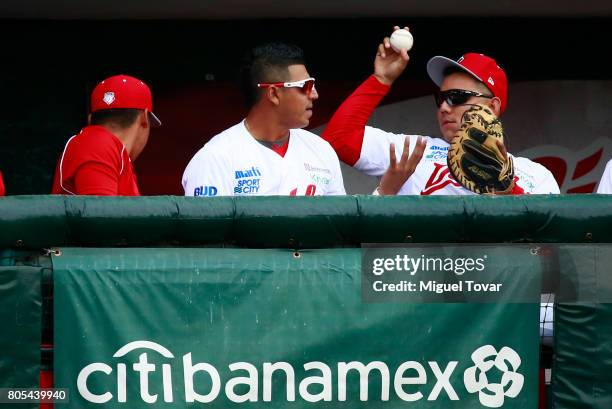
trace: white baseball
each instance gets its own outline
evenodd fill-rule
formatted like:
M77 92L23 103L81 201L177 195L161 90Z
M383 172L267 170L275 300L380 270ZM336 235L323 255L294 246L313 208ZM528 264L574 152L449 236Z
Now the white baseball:
M395 51L399 53L400 49L404 49L408 51L412 48L413 44L413 36L408 30L404 29L398 29L391 34L390 38L390 42L391 46Z

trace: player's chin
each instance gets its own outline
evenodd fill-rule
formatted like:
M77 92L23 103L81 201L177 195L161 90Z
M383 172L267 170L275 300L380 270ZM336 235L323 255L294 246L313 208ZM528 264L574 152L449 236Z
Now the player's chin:
M450 135L443 134L443 138L446 142L450 144L453 140L455 135L453 132L452 134L448 134Z
M446 142L451 143L453 139L456 134L457 129L456 131L455 127L447 127L443 126L442 125L441 130L442 137Z
M299 129L307 127L309 124L309 120L304 119L302 120L296 121L290 124L290 128L293 129Z
M312 110L307 110L305 114L302 118L300 127L303 128L308 126L310 122L310 118L312 117Z

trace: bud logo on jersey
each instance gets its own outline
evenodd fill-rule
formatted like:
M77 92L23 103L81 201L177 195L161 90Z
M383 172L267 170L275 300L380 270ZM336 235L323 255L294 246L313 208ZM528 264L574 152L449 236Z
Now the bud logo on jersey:
M104 404L113 400L125 404L128 400L128 381L139 380L139 397L130 395L129 400L133 402L139 399L147 404L154 404L161 397L165 403L180 401L187 403L211 403L220 397L234 403L271 402L273 397L291 402L296 402L296 390L302 400L312 403L319 402L347 402L347 380L352 379L358 387L360 401L389 401L391 391L400 400L407 402L426 401L448 400L457 401L461 400L455 388L461 385L461 376L453 375L460 361L452 360L441 364L436 361L423 359L427 364L416 361L400 362L397 368L391 368L383 361L324 362L320 361L305 362L296 369L291 362L234 362L219 368L208 362L193 362L192 352L184 354L178 364L182 364L182 377L173 377L172 362L161 363L161 376L150 376L157 371L156 358L149 360L148 352L152 351L161 356L161 360L174 360L175 356L165 347L152 341L140 340L125 344L113 354L113 358L120 358L137 349L146 349L138 355L138 362L131 365L118 361L114 368L103 361L91 363L82 368L77 377L77 389L82 399L97 404ZM501 407L505 398L516 398L522 390L524 377L516 371L521 363L521 358L512 348L504 347L498 352L491 344L477 348L471 355L474 365L463 372L463 385L468 393L479 393L479 402L486 407ZM95 378L114 376L108 380L117 387L106 391L99 387L90 389L89 378ZM485 375L494 366L503 373L500 383L490 383ZM368 386L379 382L380 395L369 393ZM287 380L284 384L272 382L275 372ZM182 388L176 388L173 381L177 378L183 382ZM152 379L161 380L161 387L153 384ZM404 390L404 385L414 385L410 392ZM203 386L201 379L211 379L207 386ZM312 385L322 392L312 394ZM128 374L128 367L139 375ZM284 393L278 390L272 392L275 387L285 389ZM359 382L355 382L354 376L358 376Z
M464 373L464 382L466 389L469 393L474 393L478 392L480 403L485 406L491 408L497 408L503 406L505 397L514 398L519 394L522 389L524 382L524 376L516 372L521 364L521 358L514 350L508 347L503 347L498 353L492 345L486 345L479 348L472 353L471 358L475 365L467 369ZM487 374L494 367L500 371L502 374L500 383L493 383L488 381Z
M218 189L214 186L199 186L194 189L194 193L192 194L196 197L201 196L216 196L218 192Z
M262 174L258 167L253 166L249 169L243 170L236 170L235 173L236 184L234 187L234 194L258 194L260 187L260 178Z
M108 91L110 92L106 92L103 97L103 102L107 104L107 105L111 105L115 100L115 94L116 93Z

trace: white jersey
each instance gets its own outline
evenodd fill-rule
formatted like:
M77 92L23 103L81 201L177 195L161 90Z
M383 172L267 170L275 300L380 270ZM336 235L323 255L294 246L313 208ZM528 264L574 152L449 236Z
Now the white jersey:
M599 183L597 193L604 194L612 194L612 159L607 164L604 171L603 175Z
M447 155L450 144L440 138L433 138L425 136L426 146L422 159L411 176L401 188L397 195L470 195L474 193L465 188L452 177L447 165ZM395 143L397 160L401 157L406 135L390 133L377 128L366 126L360 157L353 167L369 175L382 176L389 166L389 143ZM535 194L560 193L558 185L551 172L543 166L526 158L512 156L514 161L515 183L528 194ZM410 153L414 150L418 136L412 135L410 139Z
M338 158L331 146L317 135L302 129L291 129L286 154L282 156L255 140L248 131L242 121L215 136L196 153L184 171L182 183L186 196L218 196L289 195L295 196L334 195L344 195L345 191Z

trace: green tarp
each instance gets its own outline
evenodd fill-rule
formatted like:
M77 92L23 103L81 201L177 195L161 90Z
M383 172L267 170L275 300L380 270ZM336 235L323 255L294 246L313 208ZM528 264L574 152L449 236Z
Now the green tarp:
M560 274L560 290L557 297L558 303L555 307L555 352L553 364L552 383L551 391L555 409L608 409L612 407L612 330L612 244L587 246L561 245L559 256ZM571 296L578 302L567 303L562 301L572 301Z
M0 251L0 388L36 388L39 384L41 329L41 286L42 268L33 264L29 265L23 262L21 255L17 255L10 251ZM20 404L22 408L37 408L37 404Z
M71 391L69 408L94 408L205 407L216 408L245 407L295 408L310 407L466 408L491 407L502 402L504 408L536 407L538 362L538 304L450 304L364 303L361 298L361 249L311 250L307 251L236 249L142 249L62 248L60 256L53 258L55 295L55 384Z

